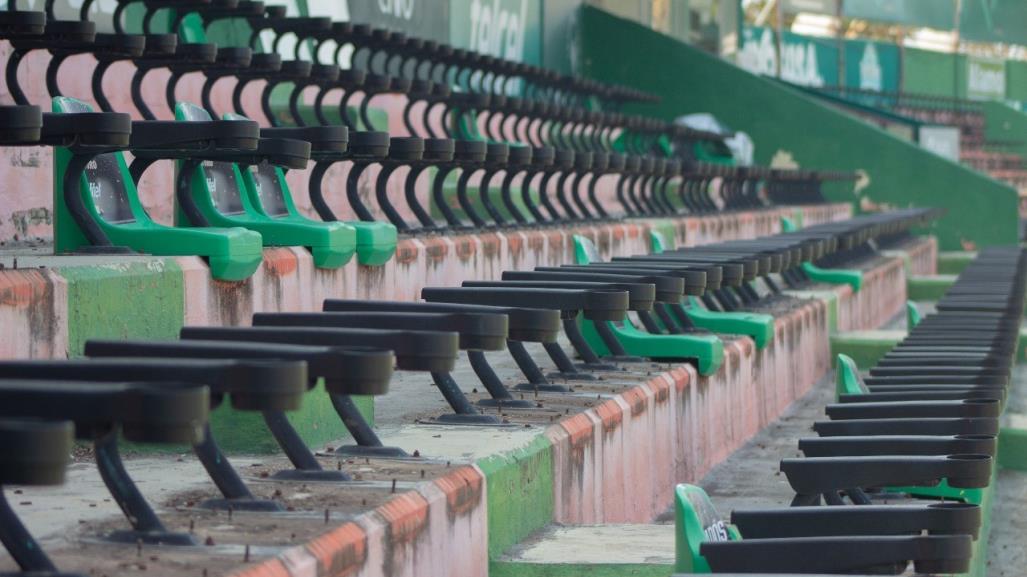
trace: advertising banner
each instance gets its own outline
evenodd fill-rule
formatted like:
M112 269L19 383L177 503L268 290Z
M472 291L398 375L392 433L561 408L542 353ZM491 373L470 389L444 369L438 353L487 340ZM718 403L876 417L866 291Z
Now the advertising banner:
M350 18L353 22L368 23L374 26L402 32L415 37L444 42L449 42L449 5L446 1L432 0L349 0L348 5ZM307 0L312 3L316 0Z
M450 0L449 39L454 46L468 49L498 57L535 64L539 64L541 55L541 4L536 0Z
M1006 69L1005 62L1001 59L996 59L973 56L967 56L967 88L966 93L968 98L975 99L1000 100L1006 97Z
M898 47L893 44L856 40L846 40L845 45L845 83L847 87L863 90L886 92L894 92L898 90L900 69L899 62L900 56Z

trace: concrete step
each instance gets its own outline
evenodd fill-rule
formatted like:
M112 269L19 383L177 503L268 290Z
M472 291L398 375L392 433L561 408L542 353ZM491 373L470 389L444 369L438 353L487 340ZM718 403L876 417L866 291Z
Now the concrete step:
M523 576L571 577L582 575L602 576L665 577L671 572L674 562L674 526L670 524L610 524L612 525L549 526L490 564L490 577Z

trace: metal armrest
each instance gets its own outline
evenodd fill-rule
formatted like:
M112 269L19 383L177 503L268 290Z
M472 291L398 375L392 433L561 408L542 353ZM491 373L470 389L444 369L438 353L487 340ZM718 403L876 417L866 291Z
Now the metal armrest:
M305 361L285 360L251 360L247 361L227 360L141 358L107 358L86 360L0 361L0 379L54 380L108 382L144 381L149 382L186 382L207 385L210 389L212 408L216 407L225 396L229 396L234 408L246 410L298 410L308 385L307 367Z
M327 312L401 312L424 313L469 313L504 314L508 316L508 340L524 342L555 342L561 329L559 312L555 310L534 308L526 308L435 302L423 302L326 299L323 304L323 309Z
M655 298L655 285L648 283L634 283L625 281L617 282L596 282L580 280L575 281L567 280L560 281L554 280L503 280L501 281L464 281L461 286L475 288L503 288L507 287L518 288L538 288L624 291L628 293L628 310L637 311L651 311Z
M798 447L806 457L906 455L986 454L994 457L997 449L997 437L993 435L958 435L942 436L920 435L877 435L873 436L817 437L799 439Z
M828 404L825 410L828 417L835 420L881 419L904 418L997 418L1001 411L1000 401L996 399L966 399L962 400L877 402L847 403Z
M508 322L506 315L490 313L366 312L321 312L317 313L258 313L253 316L253 326L280 326L346 328L367 328L397 330L452 331L460 334L460 350L503 350L507 344Z
M447 302L536 308L541 304L563 312L565 318L572 318L580 310L588 320L596 320L619 321L623 319L628 307L628 293L623 291L521 288L423 288L420 297L431 302Z
M458 352L458 333L452 332L393 330L278 327L184 327L180 333L182 340L215 340L281 343L318 346L391 348L396 356L397 367L403 370L438 372L448 372L454 368Z
M967 535L947 535L943 536L913 536L807 537L783 539L761 539L702 543L700 551L715 572L754 572L813 573L817 572L844 573L862 572L899 574L905 570L911 560L917 573L961 573L968 569L973 549L971 536Z
M731 523L739 529L744 539L771 539L801 537L852 536L859 535L901 535L921 533L971 535L975 540L978 536L982 520L982 512L978 505L959 503L932 503L911 505L869 505L844 507L828 506L819 506L733 511L731 515Z
M793 489L800 495L818 495L854 488L866 488L909 485L933 486L943 479L947 480L950 486L960 488L981 488L987 486L991 478L992 456L980 454L958 454L941 456L888 456L791 458L781 460L781 470L786 476Z
M149 357L182 359L186 358L207 359L239 359L256 360L277 359L302 361L307 364L308 388L313 388L318 379L324 379L326 388L330 393L360 395L378 395L387 393L395 362L394 354L388 349L352 348L247 342L190 340L182 341L112 341L91 339L86 342L84 352L89 357Z
M873 419L826 421L818 421L814 423L813 429L818 435L827 437L834 436L899 435L998 435L998 419L992 418L915 418L903 419Z

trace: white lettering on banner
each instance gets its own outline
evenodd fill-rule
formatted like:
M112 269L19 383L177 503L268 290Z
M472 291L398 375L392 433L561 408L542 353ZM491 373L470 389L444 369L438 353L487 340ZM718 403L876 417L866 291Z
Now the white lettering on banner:
M499 0L472 0L470 10L471 31L470 36L470 50L485 53L490 55L518 61L522 61L526 32L524 28L527 6L526 0L519 0L519 12L501 8Z
M764 29L758 41L752 38L752 31L747 30L743 40L743 44L738 56L738 65L744 69L755 74L772 76L776 75L777 65L776 51L774 45L773 37L769 29Z
M859 88L863 90L882 91L882 72L878 55L875 45L872 43L867 43L864 49L862 57L859 64Z
M501 58L520 62L524 60L524 51L526 32L525 25L527 14L527 0L519 0L519 11L506 10L500 6L500 0L472 0L470 8L470 36L469 49ZM520 93L521 79L513 79L506 84L506 89L509 94L516 94ZM473 80L478 81L476 72Z
M1004 67L1000 68L989 62L984 62L971 59L969 63L968 80L968 91L971 96L990 96L1001 97L1005 95L1006 87Z
M781 48L780 77L786 81L805 86L825 86L825 81L818 70L816 47L812 42L785 42ZM750 72L761 75L772 76L777 75L778 61L773 34L770 29L750 29L744 31L743 44L738 56L738 65Z
M98 200L101 196L102 188L101 184L97 182L89 181L88 185L91 195L94 200Z
M817 64L816 48L814 44L809 42L787 43L782 45L781 73L781 79L800 85L818 87L824 86L825 82L819 72Z
M416 4L416 0L378 0L378 5L379 9L383 14L392 16L406 20L411 20Z

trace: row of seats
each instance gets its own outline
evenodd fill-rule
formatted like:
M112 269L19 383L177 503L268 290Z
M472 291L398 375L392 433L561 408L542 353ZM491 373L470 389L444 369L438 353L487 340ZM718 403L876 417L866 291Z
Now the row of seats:
M764 347L768 317L751 312L780 295L783 287L810 283L810 262L843 264L864 256L866 244L901 234L935 217L934 211L910 209L807 228L754 241L739 241L686 249L662 246L662 253L599 262L584 239L579 239L580 264L505 272L499 281L465 281L461 287L431 287L421 290L422 303L328 299L319 313L265 313L253 315L250 327L184 327L177 341L87 340L83 360L0 362L0 416L72 423L75 436L93 443L101 476L132 527L106 536L121 542L190 545L194 537L168 531L124 470L118 451L118 438L151 443L189 443L222 496L200 505L207 508L275 512L282 506L274 501L256 498L222 452L208 425L209 413L227 400L235 410L258 412L292 466L274 475L279 480L346 482L346 473L324 469L285 417L321 379L335 409L356 443L335 450L345 456L408 457L401 449L385 446L357 409L352 396L385 394L394 370L427 373L452 410L433 419L438 424L498 425L496 417L482 413L481 407L528 408L536 402L515 398L483 353L507 349L525 380L512 386L538 395L567 393L566 381L589 379L655 359L694 362L704 375L717 371L723 354L722 339L711 331L750 335ZM101 147L100 138L146 138L147 131L128 133L129 122L123 116L83 112L44 115L35 107L0 108L0 135L7 144L86 142ZM10 421L10 475L0 483L42 484L60 482L71 428L33 424ZM54 571L53 566L11 513L1 520L18 539L3 541L24 571ZM451 374L462 349L489 398L473 405ZM524 343L540 343L556 371L546 375ZM561 331L581 361L576 363L558 341Z
M614 111L627 102L653 100L637 90L571 77L371 27L308 17L286 17L283 9L258 2L227 0L167 3L159 0L119 0L115 34L99 33L86 17L92 2L83 3L80 20L56 20L53 0L45 1L45 12L18 11L15 1L0 16L0 37L13 44L5 72L12 96L18 105L30 104L19 82L20 63L34 50L51 52L44 79L55 113L90 113L86 103L64 95L59 82L64 61L75 54L91 54L97 59L88 96L105 112L115 113L104 85L108 70L121 60L135 64L129 90L135 108L147 121L133 123L128 142L76 142L56 155L54 189L55 251L203 256L219 280L245 280L260 264L262 246L306 246L318 268L337 268L356 255L361 265L382 265L396 249L397 233L436 232L600 222L623 216L661 216L823 201L822 182L854 177L845 173L729 166L696 160L697 149L714 147L713 154L727 154L720 136ZM155 223L139 200L136 187L149 165L167 159L177 160L174 228ZM405 98L402 119L407 135L397 137L376 129L369 107L383 93ZM143 84L152 70L170 70L163 94L177 121L196 123L191 127L167 126L144 98ZM206 28L216 21L245 20L253 31L251 46L218 46L207 42ZM339 223L338 201L331 197L324 176L340 161L350 164L344 192L347 208L358 220ZM320 220L309 219L299 208L284 175L290 170L305 170L312 159L307 195ZM205 75L197 106L177 99L180 80L193 72ZM146 8L142 34L124 32L124 10L138 2ZM216 110L212 95L217 83L234 78L231 110ZM173 6L172 34L152 32L157 13ZM244 90L253 83L263 84L259 110L245 110ZM283 59L276 50L289 35L297 40L294 59ZM376 166L372 199L361 190L361 175ZM602 201L601 181L606 175L620 210ZM272 103L283 85L289 105L281 112ZM263 35L270 35L271 52L254 52ZM351 52L349 68L339 68L344 48ZM311 47L314 61L300 59L303 46ZM99 126L97 132L124 132L123 127ZM120 153L131 152L136 159L128 167ZM402 197L390 192L402 180ZM261 129L249 116L269 124Z
M626 213L639 216L759 208L770 202L821 202L819 183L848 175L687 164L658 153L664 140L693 143L705 136L660 122L586 110L585 103L600 99L606 110L646 96L627 88L601 85L365 27L311 18L287 18L281 10L237 0L119 0L115 34L97 34L88 20L58 21L48 0L45 14L11 9L0 13L0 35L15 46L6 71L17 106L0 107L0 146L55 146L55 235L58 251L203 255L217 278L243 280L261 263L262 245L304 245L321 268L339 267L355 254L363 265L383 265L395 248L397 230L462 230L471 227L560 224L609 219L615 210L592 192L600 174L617 173L616 197ZM703 376L715 373L723 360L722 334L749 336L762 348L773 338L773 318L759 312L789 289L820 281L860 283L859 270L845 269L938 216L935 210L909 209L795 230L761 239L678 249L654 235L653 254L619 257L604 263L585 237L576 238L576 264L504 272L498 280L465 280L460 287L426 287L417 302L326 299L320 313L256 313L247 327L184 327L176 340L86 340L84 360L0 362L0 438L10 441L0 463L0 484L60 484L72 436L93 443L98 471L131 527L105 536L123 543L193 545L194 536L169 531L129 477L119 457L119 438L157 444L188 443L221 495L197 506L223 510L279 512L281 503L256 497L220 449L208 423L211 411L227 402L237 411L258 412L291 466L273 475L277 480L345 483L346 473L324 469L286 417L320 381L355 443L334 450L347 457L411 457L384 444L358 410L352 396L385 394L395 370L425 374L452 410L431 420L441 425L500 425L483 407L530 408L537 403L514 397L511 388L540 395L568 393L568 382L619 374L652 361L693 362ZM459 171L455 193L463 215L450 210L445 197L432 197L441 219L407 198L420 224L410 226L389 202L388 179L406 165L408 190L415 191L419 173L431 177L432 194L444 188L444 173ZM147 216L134 189L143 175L157 160L176 160L177 227L160 226ZM24 572L54 573L58 570L0 498L0 539ZM200 35L208 24L223 18L247 18L256 41L262 30L273 36L274 55L254 54L250 47L213 47ZM98 58L93 91L102 113L60 93L58 72L65 57L86 52ZM29 104L17 82L18 63L29 51L42 49L53 53L46 78L53 114ZM137 63L131 95L145 122L111 110L102 86L105 68L122 59ZM408 137L375 131L368 103L381 93L405 94ZM329 165L348 161L347 199L360 221L339 224L321 189ZM157 67L171 70L166 99L177 119L155 120L142 98L143 76ZM314 158L309 195L324 223L301 216L284 179L285 171L303 169ZM277 49L287 34L316 45L315 55L337 43L330 65L278 58ZM375 198L393 224L376 223L359 192L358 178L370 165L379 165ZM261 112L271 128L246 119L241 92L248 81L267 79ZM472 403L452 374L462 350L489 398ZM198 106L176 101L177 79L196 71L207 75ZM219 119L212 96L216 81L236 76L234 110ZM484 353L507 350L523 378L508 383L499 377ZM136 1L146 5L143 34L125 34L120 16ZM293 82L287 120L270 105L275 84ZM152 33L158 10L176 7L173 35ZM512 201L489 205L489 183L500 174ZM347 42L357 67L341 70L337 63ZM311 110L303 106L304 90L320 87ZM330 90L342 90L338 105L326 104ZM526 343L539 344L547 359L535 357ZM521 96L511 97L505 87L517 81ZM519 196L512 192L515 175L523 173ZM364 96L351 115L353 93ZM483 173L472 198L472 176Z
M680 485L677 491L678 571L903 574L911 561L916 573L966 573L981 531L983 491L992 481L1000 413L1005 403L1024 306L1027 259L1019 247L983 249L937 304L937 313L926 316L862 378L853 361L840 354L837 402L826 407L827 420L813 423L817 437L799 439L798 446L804 457L782 459L780 466L795 494L791 509L732 511L729 525L721 521L705 492L696 486Z

